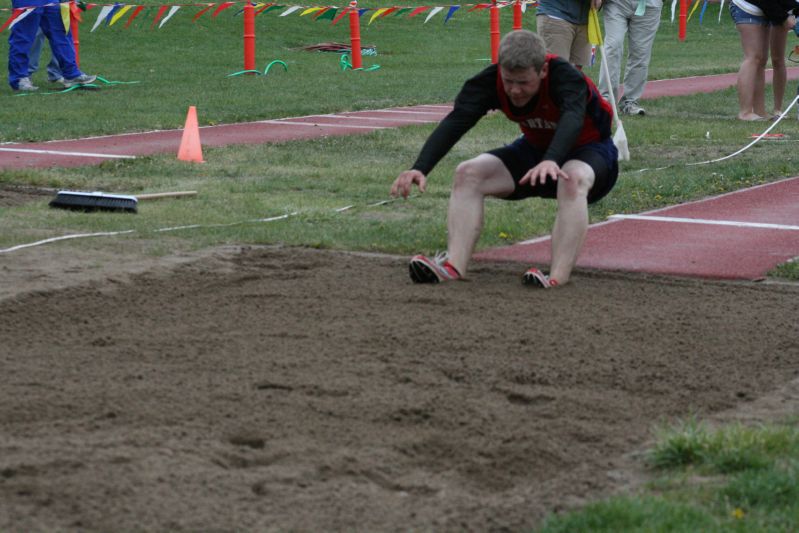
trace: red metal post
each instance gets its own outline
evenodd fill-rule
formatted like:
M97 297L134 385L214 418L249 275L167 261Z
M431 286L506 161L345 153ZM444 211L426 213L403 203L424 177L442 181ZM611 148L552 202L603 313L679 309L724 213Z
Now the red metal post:
M76 4L76 0L71 0L69 14L70 12L70 28L75 54L76 65L79 67L80 65L80 55L79 51L80 49L79 34L78 19L73 15L73 10L77 8Z
M678 35L679 41L685 41L686 37L687 23L687 16L688 4L687 0L680 0L679 5L679 33Z
M513 7L513 30L522 30L522 7L521 0L515 0Z
M244 7L244 70L256 70L255 51L255 24L254 5L248 0Z
M500 32L499 9L495 0L493 0L490 8L490 33L491 55L491 60L494 65L498 62L498 55L500 39Z
M360 22L359 11L357 5L357 0L352 0L349 5L349 15L350 29L351 45L352 67L354 69L362 68L362 64L361 41L359 20Z

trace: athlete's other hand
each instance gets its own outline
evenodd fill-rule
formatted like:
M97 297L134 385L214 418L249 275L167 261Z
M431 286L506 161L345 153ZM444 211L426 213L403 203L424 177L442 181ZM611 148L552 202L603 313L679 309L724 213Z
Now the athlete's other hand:
M426 192L426 176L421 172L417 170L406 170L399 175L392 185L390 193L392 197L401 196L406 199L411 191L413 184L416 184L421 192Z
M527 172L521 179L519 183L522 185L529 183L532 187L538 184L544 184L548 178L551 178L554 182L561 178L568 180L569 176L565 173L555 161L548 160L544 160Z

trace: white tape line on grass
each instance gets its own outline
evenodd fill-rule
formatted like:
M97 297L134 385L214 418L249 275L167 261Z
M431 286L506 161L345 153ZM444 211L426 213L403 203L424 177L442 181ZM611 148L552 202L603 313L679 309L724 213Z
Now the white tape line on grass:
M718 220L671 217L640 215L610 215L610 219L622 220L625 219L664 222L687 223L709 225L728 226L735 227L786 230L799 231L799 226L765 223Z
M64 240L93 237L108 236L127 234L135 232L137 230L123 230L125 231L92 233L86 234L76 234L50 238L31 243L23 244L4 249L0 249L0 253L7 253L30 247L41 245Z
M27 153L35 154L58 155L81 157L103 158L120 159L135 159L136 156L129 155L107 154L76 152L51 150L28 149L16 148L0 148L0 151L4 152Z

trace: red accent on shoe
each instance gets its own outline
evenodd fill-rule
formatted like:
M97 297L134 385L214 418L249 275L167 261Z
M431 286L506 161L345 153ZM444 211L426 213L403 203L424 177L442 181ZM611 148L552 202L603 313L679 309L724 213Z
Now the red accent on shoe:
M462 277L458 269L447 260L442 265L442 267L446 268L452 275L454 280L455 279L459 279Z
M557 280L551 278L550 277L549 282L550 287L555 287L559 286L559 284Z

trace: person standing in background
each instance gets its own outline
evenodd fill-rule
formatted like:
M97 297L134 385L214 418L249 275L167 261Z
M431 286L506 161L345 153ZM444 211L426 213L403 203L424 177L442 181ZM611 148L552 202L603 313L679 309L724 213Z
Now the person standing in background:
M536 19L537 33L543 38L549 52L567 60L579 69L590 63L591 53L591 45L588 40L588 14L591 7L598 9L602 6L602 0L540 0L537 8Z
M604 67L600 69L599 88L604 98L609 99L611 92L619 99L619 113L630 115L645 115L645 109L638 103L645 89L654 41L661 20L662 0L605 0L603 12L604 26L604 54L601 60L607 64L610 79L606 78ZM624 51L625 37L627 37L627 52L623 86L619 88L621 73L622 56Z
M29 14L12 27L9 39L8 66L8 83L14 91L34 91L38 89L30 80L30 54L37 32L41 29L49 42L54 56L63 72L65 87L92 83L97 77L82 73L77 67L74 46L65 30L61 16L60 6L45 0L12 0L12 8L35 8Z
M740 35L744 57L738 72L737 89L739 104L738 119L746 121L763 120L768 117L765 101L765 69L770 50L773 70L773 90L774 100L773 115L781 115L787 76L785 61L785 52L787 44L787 33L795 26L796 20L792 12L797 6L796 0L731 0L729 8L731 16Z
M44 32L39 28L29 54L29 77L33 75L38 70L45 37ZM48 81L55 83L64 83L64 78L60 66L54 54L51 53L51 59L47 66Z

